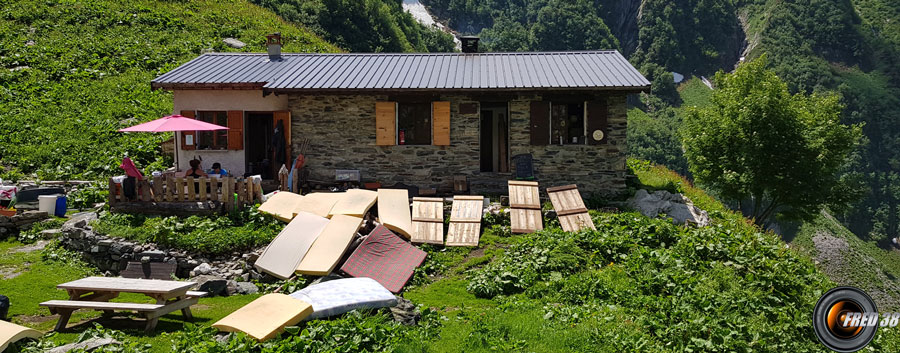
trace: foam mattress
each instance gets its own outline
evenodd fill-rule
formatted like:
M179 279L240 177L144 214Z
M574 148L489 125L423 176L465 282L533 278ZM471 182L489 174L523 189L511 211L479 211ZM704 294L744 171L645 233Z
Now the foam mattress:
M0 352L3 352L9 344L13 343L25 338L29 338L38 339L44 335L40 332L33 329L18 325L5 321L0 320Z
M304 195L302 200L297 204L294 210L294 213L307 212L323 217L329 217L332 207L346 194L342 192L340 193L311 193Z
M344 215L334 215L327 224L297 267L296 272L301 274L323 276L332 272L346 251L362 223L362 218L354 216Z
M414 271L424 260L427 254L403 240L384 226L377 226L354 251L341 268L343 272L354 277L364 277L373 279L390 291L395 293L399 293L412 276Z
M357 309L370 309L395 306L398 302L395 296L376 281L369 278L348 278L329 281L309 286L290 295L293 298L312 305L313 311L305 320L318 319L342 314Z
M303 196L289 192L282 191L273 195L259 207L259 211L273 216L285 222L290 222L294 215L294 211L298 203L302 200Z
M285 327L295 325L313 312L313 307L308 303L284 294L266 294L225 317L212 325L221 331L230 332L243 332L261 342L272 338L281 333Z
M412 221L410 210L409 195L408 190L404 189L379 189L377 192L377 205L379 219L386 227L409 240L413 232Z
M268 273L280 279L287 279L293 274L306 254L329 222L327 218L301 211L294 218L267 247L257 260L254 265L258 270Z
M377 198L378 193L376 191L357 189L351 189L346 192L344 196L334 205L330 212L330 215L348 215L360 217L363 217L375 203Z

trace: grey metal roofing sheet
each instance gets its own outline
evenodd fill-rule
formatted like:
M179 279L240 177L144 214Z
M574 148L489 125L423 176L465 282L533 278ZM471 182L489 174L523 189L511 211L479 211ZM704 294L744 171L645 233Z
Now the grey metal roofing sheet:
M407 90L488 90L556 88L591 89L648 89L650 84L619 52L612 51L490 53L465 54L461 53L383 53L301 54L285 53L280 61L270 61L266 53L216 53L204 54L153 80L152 85L157 88L197 87L223 85L238 85L255 86L271 91L312 90L320 91L335 90L371 90L384 89Z

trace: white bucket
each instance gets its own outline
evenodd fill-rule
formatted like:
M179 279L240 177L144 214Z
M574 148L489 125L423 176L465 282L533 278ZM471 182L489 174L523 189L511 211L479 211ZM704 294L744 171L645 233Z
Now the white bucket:
M39 195L38 198L39 207L39 211L46 212L52 216L55 212L56 204L58 195Z

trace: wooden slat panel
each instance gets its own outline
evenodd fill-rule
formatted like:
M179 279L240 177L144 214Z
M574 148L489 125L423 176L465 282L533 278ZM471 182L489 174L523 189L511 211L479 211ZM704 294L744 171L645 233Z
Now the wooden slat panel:
M396 144L396 102L376 102L375 112L376 124L376 145L383 146L391 146Z
M207 201L208 196L207 193L207 186L209 183L209 179L206 177L200 177L199 180L199 200L202 201Z
M413 198L412 217L413 233L411 239L411 243L419 243L442 244L444 240L443 233L443 200L440 198L421 198L417 197Z
M128 303L116 302L103 302L91 301L69 300L52 300L40 303L40 306L60 308L88 309L101 310L110 310L133 311L145 312L154 311L165 306L161 304Z
M509 181L508 185L510 201L510 209L511 231L514 233L528 233L543 229L541 207L537 182L523 181Z
M195 199L195 193L196 189L195 178L193 177L187 177L186 181L187 187L187 201L194 201Z
M480 233L481 220L483 209L483 197L461 196L455 196L451 210L451 221L447 236L447 246L477 246L479 241Z
M173 191L173 195L174 201L182 201L183 199L184 190L183 183L183 178L179 177L175 177L175 186Z
M433 123L433 145L444 146L450 146L450 125L451 127L450 118L450 102L446 101L437 101L432 103L433 113L432 111Z
M222 179L222 185L221 183L222 189L221 194L222 200L221 200L224 206L225 210L231 210L232 199L230 191L232 182L234 178L228 177Z
M209 183L210 187L210 200L215 201L221 201L221 200L218 194L219 190L219 185L221 181L221 178L212 178Z
M168 177L165 179L166 181L165 200L169 202L170 202L175 200L175 178L173 177Z
M580 230L586 228L596 229L587 211L576 185L561 186L563 187L548 188L548 195L559 217L561 226L563 230L571 232Z
M111 277L89 277L57 285L58 289L68 289L94 291L127 292L136 293L178 294L186 291L197 283L193 282L185 281L169 281L155 280L135 279Z
M153 187L154 199L155 201L159 202L163 201L164 194L163 193L163 186L164 180L162 177L158 178L154 177L151 177Z

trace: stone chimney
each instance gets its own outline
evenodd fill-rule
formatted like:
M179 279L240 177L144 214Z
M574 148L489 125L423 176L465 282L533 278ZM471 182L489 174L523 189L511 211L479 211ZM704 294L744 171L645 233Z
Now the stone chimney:
M460 36L462 52L465 53L477 53L479 50L479 37L475 36L465 36L461 37Z
M266 36L266 40L267 50L270 61L280 61L281 59L282 38L280 32L277 32Z

